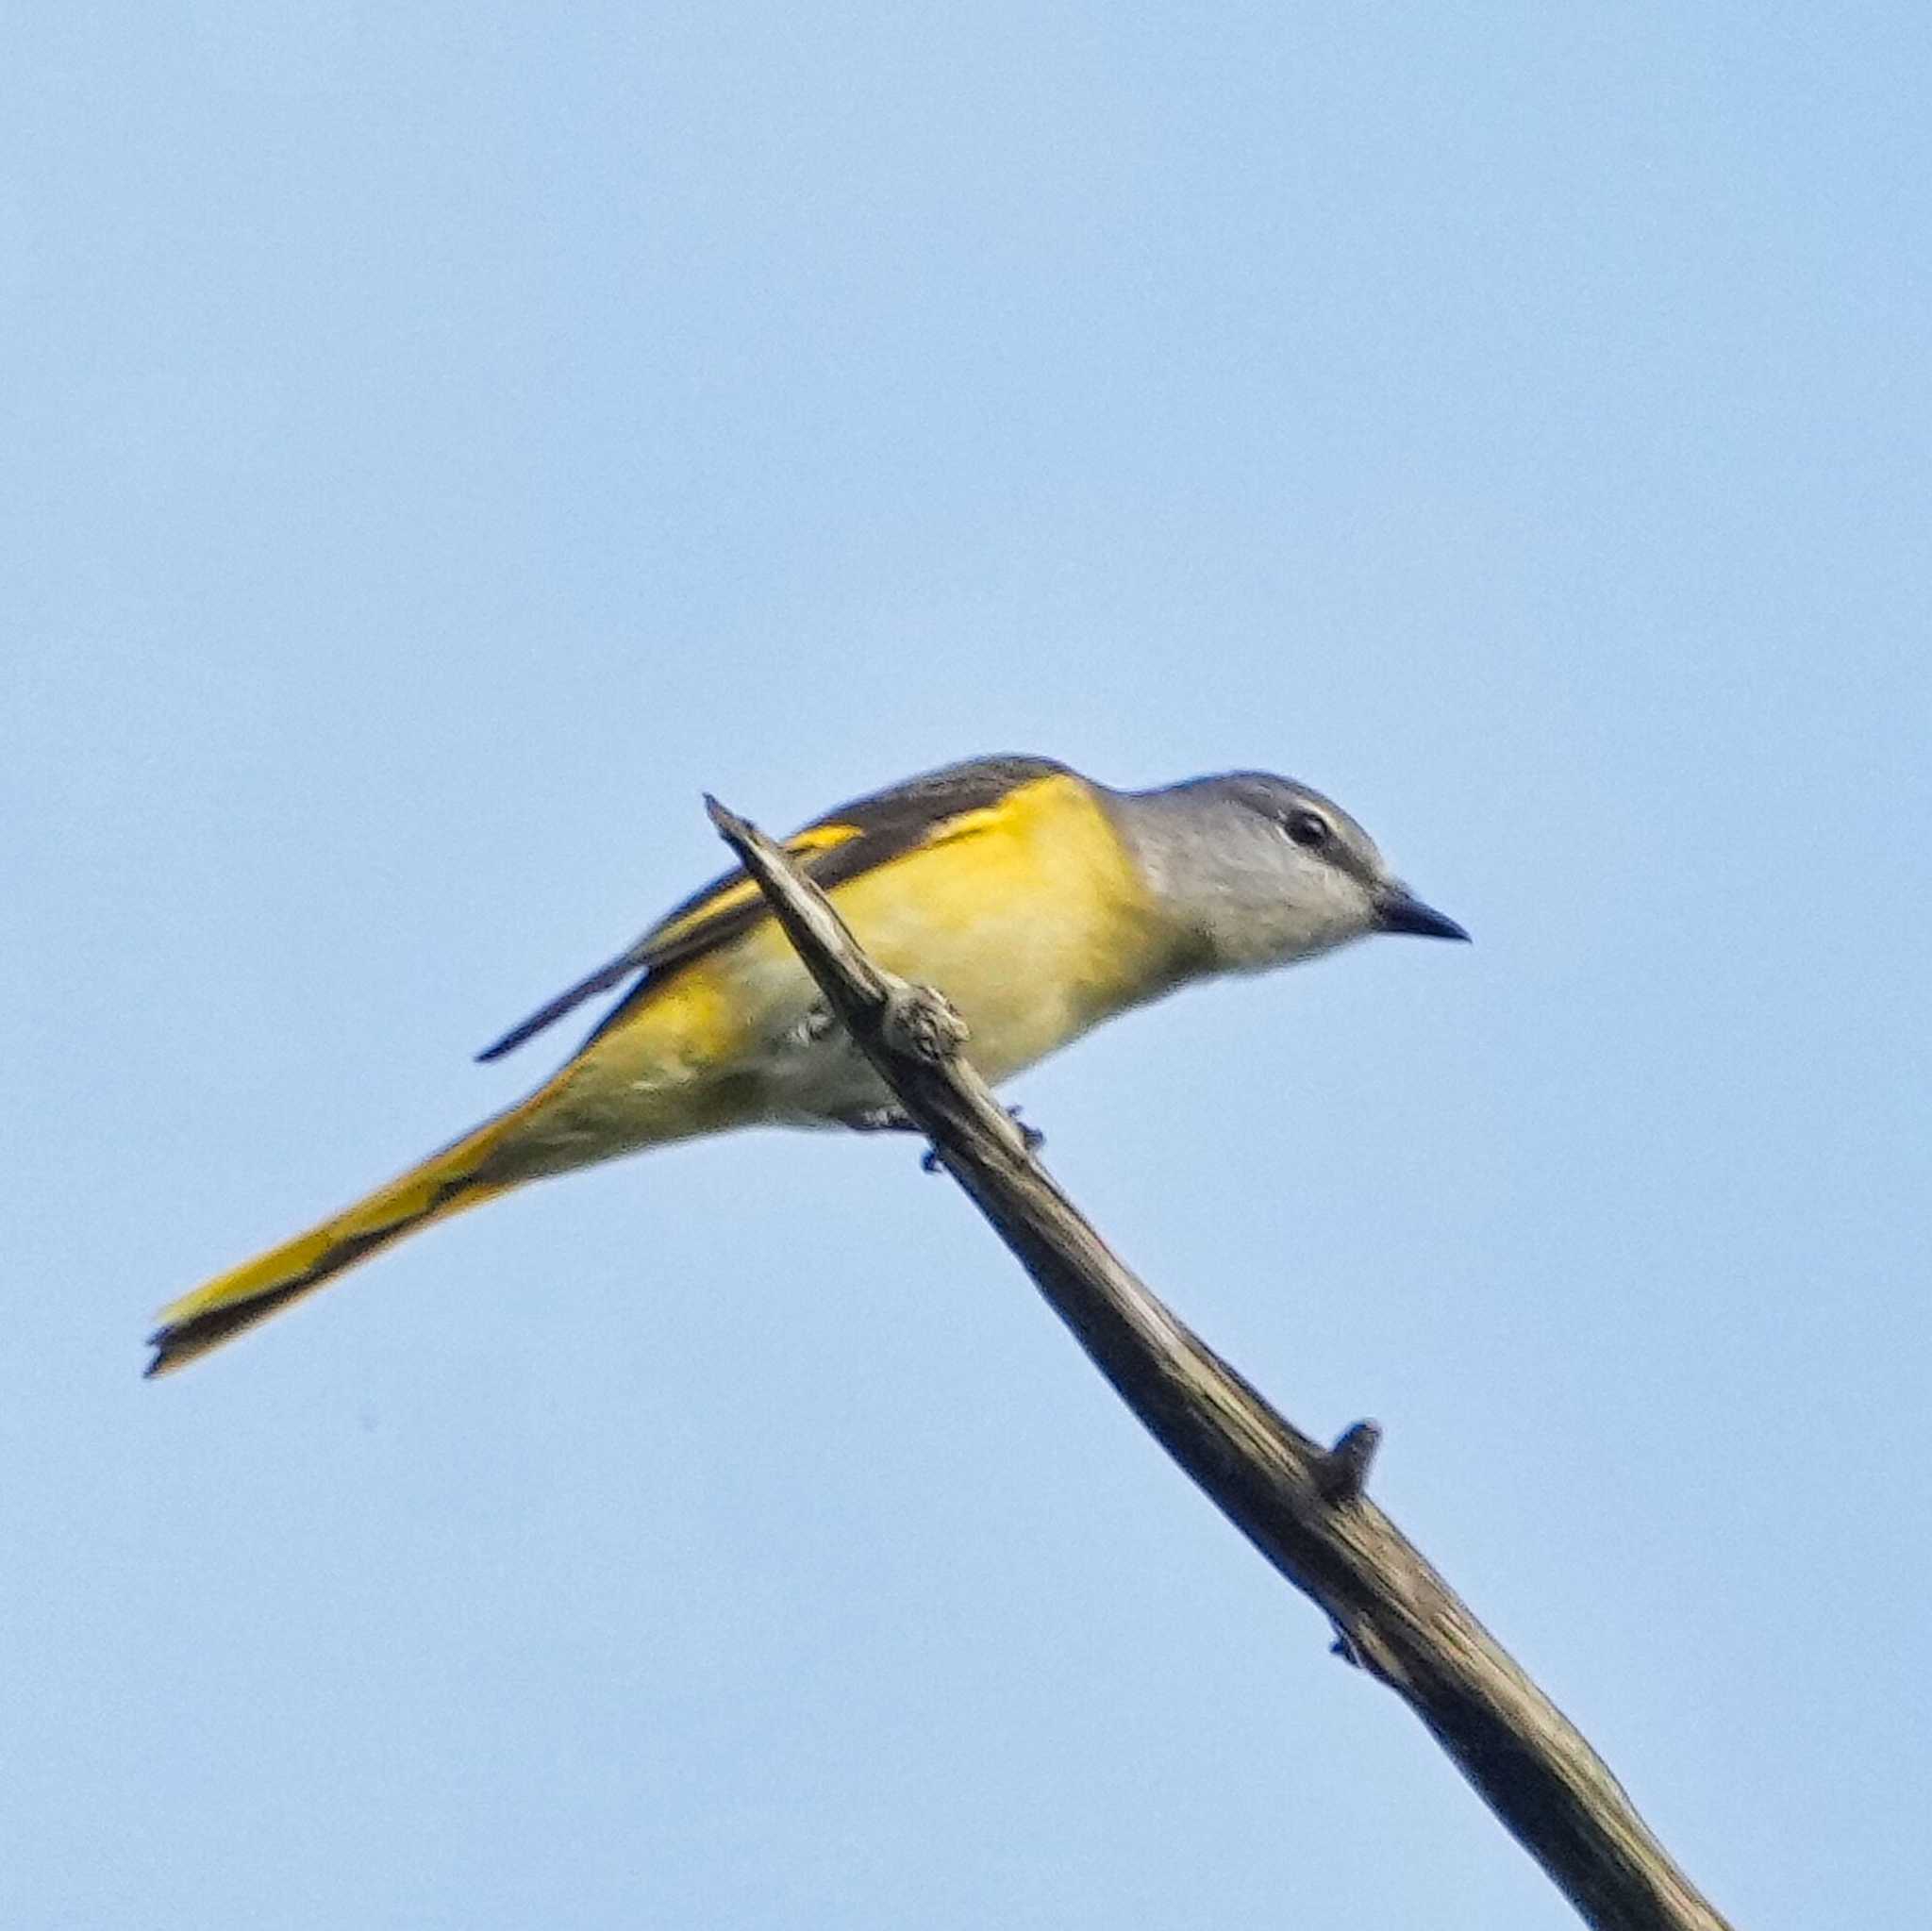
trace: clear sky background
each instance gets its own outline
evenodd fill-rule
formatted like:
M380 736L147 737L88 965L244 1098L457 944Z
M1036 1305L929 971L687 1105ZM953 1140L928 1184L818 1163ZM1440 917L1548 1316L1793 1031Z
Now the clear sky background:
M24 1927L1030 1926L1563 1926L1568 1911L1395 1701L1327 1656L1325 1629L1142 1438L965 1204L905 1142L758 1133L557 1182L432 1233L178 1380L138 1380L154 1307L375 1182L524 1090L569 1040L480 1069L469 1054L719 867L701 788L779 829L874 783L979 750L1045 751L1119 784L1259 763L1334 791L1477 945L1391 941L1137 1015L1017 1084L1058 1174L1155 1287L1309 1429L1382 1421L1381 1498L1603 1751L1687 1869L1747 1926L1917 1923L1927 1882L1927 1052L1930 21L1923 7L300 6L15 8L0 71L0 862L6 1350L0 1368L0 1922Z

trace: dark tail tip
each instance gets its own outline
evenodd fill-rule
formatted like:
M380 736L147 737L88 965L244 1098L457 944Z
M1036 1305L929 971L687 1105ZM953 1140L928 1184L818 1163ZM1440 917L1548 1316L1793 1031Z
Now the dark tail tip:
M425 1210L403 1220L338 1240L317 1262L298 1277L243 1299L164 1325L148 1338L156 1353L142 1373L145 1379L154 1379L188 1363L320 1287L341 1272L430 1218L470 1189L480 1184L475 1175L465 1174L441 1184Z
M155 1379L191 1362L321 1284L320 1277L310 1276L231 1306L216 1308L158 1329L147 1339L156 1354L143 1370L143 1379Z

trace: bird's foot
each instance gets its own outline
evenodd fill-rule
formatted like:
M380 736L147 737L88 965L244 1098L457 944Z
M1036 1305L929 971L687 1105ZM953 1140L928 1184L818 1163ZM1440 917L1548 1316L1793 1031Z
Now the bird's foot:
M1042 1131L1028 1124L1021 1118L1022 1110L1018 1106L1007 1108L1008 1117L1019 1130L1025 1152L1031 1156L1045 1144L1045 1136ZM938 1149L929 1147L921 1159L922 1170L929 1174L942 1170L942 1163Z

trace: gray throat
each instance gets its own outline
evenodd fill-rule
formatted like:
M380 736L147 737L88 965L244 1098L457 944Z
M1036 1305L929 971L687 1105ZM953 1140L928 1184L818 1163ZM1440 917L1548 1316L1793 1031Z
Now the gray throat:
M1222 970L1212 936L1225 855L1216 847L1211 819L1204 819L1199 797L1188 786L1134 792L1106 791L1104 802L1169 925L1174 954L1170 975L1172 984Z

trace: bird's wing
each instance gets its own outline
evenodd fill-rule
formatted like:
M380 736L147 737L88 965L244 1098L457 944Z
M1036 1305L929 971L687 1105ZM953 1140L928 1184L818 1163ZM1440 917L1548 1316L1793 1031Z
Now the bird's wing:
M826 814L786 841L786 848L821 890L828 891L914 849L965 834L1017 791L1047 778L1067 775L1066 766L1043 757L1007 756L979 758L943 768L849 803ZM599 1024L592 1039L619 1021L641 993L658 986L669 974L739 938L770 915L766 900L741 868L722 875L674 909L629 947L544 1005L476 1056L486 1061L501 1057L588 1000L639 973L643 976Z

